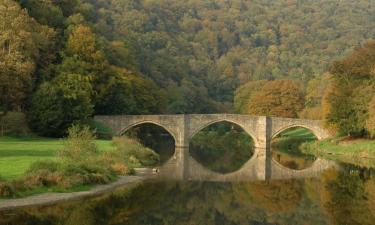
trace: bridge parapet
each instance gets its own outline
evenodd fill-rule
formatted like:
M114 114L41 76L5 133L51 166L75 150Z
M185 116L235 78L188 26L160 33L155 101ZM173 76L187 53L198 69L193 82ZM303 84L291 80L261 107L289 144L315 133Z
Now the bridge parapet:
M321 121L309 120L259 116L228 114L192 114L190 115L129 115L107 116L95 116L95 120L104 124L113 130L116 135L121 135L131 128L138 125L149 123L157 125L168 131L174 139L176 148L174 156L170 161L166 163L164 174L173 173L175 178L188 178L194 169L188 167L194 167L203 174L213 174L205 172L197 167L193 160L189 160L189 143L193 136L201 130L210 125L219 122L226 121L238 125L254 139L255 151L254 156L258 162L250 164L256 167L256 177L260 179L265 179L271 176L271 151L270 147L271 139L286 129L293 127L303 127L310 130L320 139L327 138L328 134L321 125ZM231 177L236 177L236 174L231 174ZM244 169L237 173L244 173ZM220 179L217 174L215 179Z
M328 132L325 130L322 124L322 121L318 120L297 119L291 118L287 118L271 117L272 129L271 135L271 139L287 129L294 127L302 127L310 130L319 140L322 139L328 138L329 136Z

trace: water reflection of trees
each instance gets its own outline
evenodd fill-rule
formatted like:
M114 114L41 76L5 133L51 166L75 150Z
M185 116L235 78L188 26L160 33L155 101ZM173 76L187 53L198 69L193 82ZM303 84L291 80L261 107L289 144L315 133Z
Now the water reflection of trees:
M191 140L189 151L193 158L206 167L216 172L225 173L233 172L241 168L252 156L254 151L253 140L242 128L237 125L227 122L219 122L209 126L197 133Z
M168 131L161 127L157 125L149 123L144 123L146 124L141 124L133 127L124 134L133 139L137 140L145 146L153 150L160 155L160 163L161 165L168 161L173 155L175 150L175 146L174 139Z
M372 224L375 219L375 184L374 171L361 168L344 166L343 170L339 171L331 170L327 171L318 179L284 180L280 181L231 183L214 183L206 182L200 183L192 182L145 183L134 189L119 192L84 202L72 202L52 207L44 207L19 210L0 214L0 224L81 224L85 225L98 224L174 224L179 225L202 224L330 224Z
M271 147L272 149L272 158L279 163L284 166L288 168L296 170L300 170L305 169L312 166L312 165L316 159L316 156L304 154L300 149L300 146L304 143L312 141L316 139L315 135L310 131L304 128L291 128L284 131L278 135L274 138L273 138Z
M375 191L375 170L363 168L357 166L349 165L344 165L343 170L337 173L335 179L328 181L326 186L328 193L329 191L330 198L326 205L327 210L331 218L331 222L334 224L373 224L375 220L375 195L373 194Z

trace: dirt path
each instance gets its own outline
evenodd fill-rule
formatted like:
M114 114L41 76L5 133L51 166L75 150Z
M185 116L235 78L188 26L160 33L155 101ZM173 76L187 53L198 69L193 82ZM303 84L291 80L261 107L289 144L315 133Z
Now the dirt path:
M17 199L10 199L0 200L0 211L8 210L17 208L21 207L34 206L40 206L51 205L62 202L82 199L97 196L114 190L120 187L135 185L140 183L148 178L148 176L140 175L135 176L124 176L120 177L117 181L109 184L97 186L88 191L77 192L69 193L48 193Z

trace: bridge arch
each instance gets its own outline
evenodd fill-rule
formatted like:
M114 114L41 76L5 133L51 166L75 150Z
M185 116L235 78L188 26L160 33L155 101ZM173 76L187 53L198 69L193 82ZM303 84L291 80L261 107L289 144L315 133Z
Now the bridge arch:
M189 142L189 148L190 160L189 165L198 170L200 174L202 173L209 177L214 177L217 179L225 179L229 177L237 176L245 170L249 170L253 165L257 159L259 154L259 148L256 147L258 143L256 137L252 131L246 128L246 123L242 123L239 121L233 120L229 118L217 118L204 121L200 121L200 123L195 123L198 125L191 128L188 138ZM238 167L229 169L221 169L224 171L219 171L212 168L207 167L204 162L200 161L199 158L194 157L197 153L196 149L192 149L192 142L195 136L201 131L213 125L219 124L224 123L230 126L235 125L237 129L238 129L249 137L252 143L249 146L248 153L249 151L249 156L245 158L240 163ZM189 172L191 174L195 174L197 173L194 169ZM244 150L246 148L240 148ZM235 162L239 162L238 160Z
M335 167L337 166L335 162L318 158L317 159L310 167L300 170L294 170L286 167L275 161L272 161L271 170L272 168L272 179L277 179L294 178L298 178L313 177L319 174L323 171L329 169L327 168Z
M216 120L212 120L203 124L200 126L194 129L189 135L189 141L198 133L211 125L218 123L225 122L237 125L238 126L249 135L254 142L254 146L258 146L258 142L257 137L254 133L241 124L233 120L229 119L218 119Z
M312 127L304 125L294 124L292 125L290 125L283 127L272 134L271 140L276 137L283 132L291 128L304 128L308 130L312 133L314 134L314 136L319 140L324 138L322 136L321 138L320 132L315 129Z
M177 143L176 134L175 135L172 131L162 124L151 120L142 120L144 121L139 121L126 126L121 130L119 134L120 136L124 135L127 131L134 127L138 126L139 125L148 124L152 124L162 128L168 132L172 137L174 141L175 147Z

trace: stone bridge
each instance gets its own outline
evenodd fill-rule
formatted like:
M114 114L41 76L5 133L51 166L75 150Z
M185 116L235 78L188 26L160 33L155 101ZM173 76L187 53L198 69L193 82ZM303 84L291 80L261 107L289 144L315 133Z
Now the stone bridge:
M176 179L205 180L219 181L248 180L263 180L271 178L279 178L307 176L314 174L319 171L328 168L332 164L320 159L315 162L312 167L305 170L292 170L283 167L271 159L271 150L270 145L272 138L276 136L285 130L294 127L302 127L308 129L319 139L323 139L329 136L322 126L321 121L311 120L269 117L245 115L227 114L191 114L189 115L130 115L108 116L95 116L95 120L104 124L113 130L116 135L121 135L133 127L142 124L154 124L163 128L171 134L175 142L175 152L173 157L160 168L160 175L166 177ZM219 174L205 168L201 165L193 158L189 155L189 143L194 135L206 127L212 124L224 121L229 122L239 126L252 137L255 146L255 150L252 158L237 171L229 174Z

